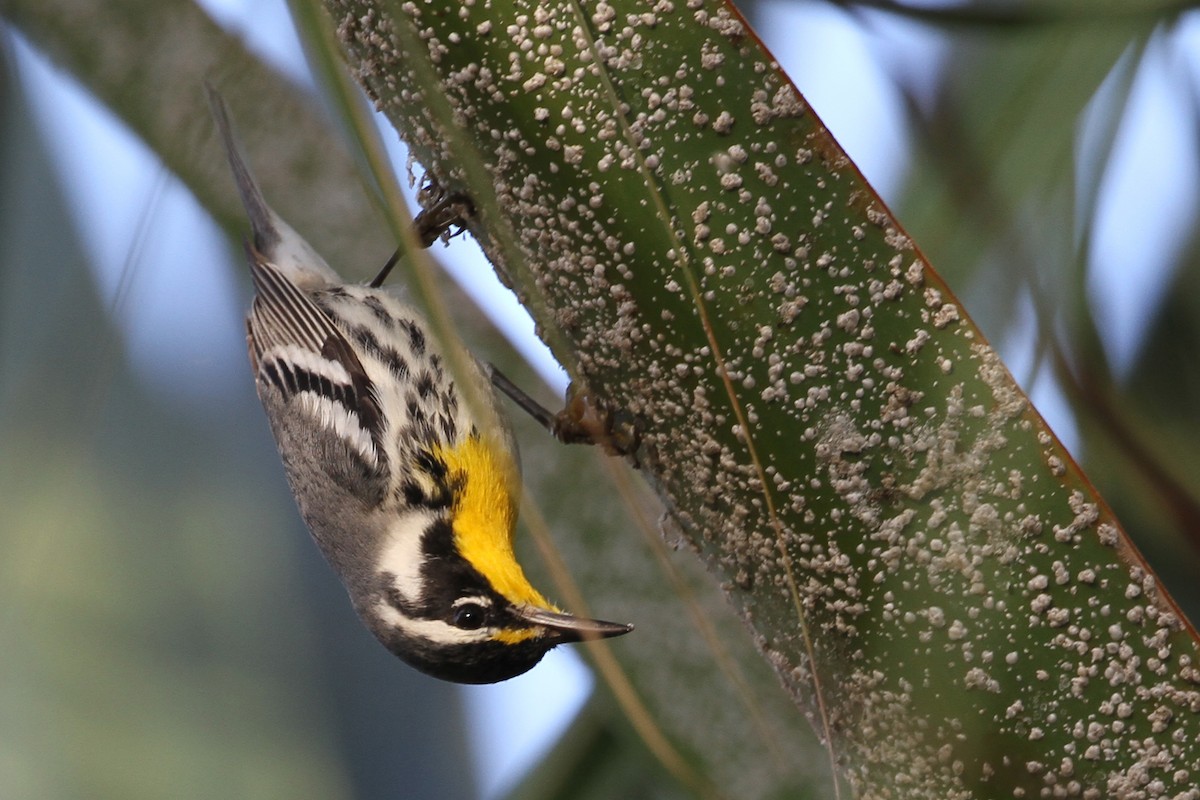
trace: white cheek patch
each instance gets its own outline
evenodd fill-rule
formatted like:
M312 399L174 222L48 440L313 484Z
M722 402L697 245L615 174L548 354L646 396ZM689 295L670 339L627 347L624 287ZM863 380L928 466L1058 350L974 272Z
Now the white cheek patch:
M422 605L425 584L419 570L422 560L422 537L438 518L433 512L412 511L395 519L391 524L375 566L377 573L390 573L392 586L405 602L414 606ZM409 637L425 640L438 645L460 645L490 641L495 631L486 627L475 630L464 630L441 620L408 617L385 600L380 600L372 607L376 618L388 626L399 630ZM492 604L489 598L472 596L458 599L454 606L473 601L486 608Z
M394 576L393 581L394 587L407 603L421 605L424 588L420 568L422 561L422 538L425 531L436 521L436 515L428 512L412 511L395 518L391 523L385 537L385 542L380 551L375 571L389 573Z
M486 628L470 631L461 629L440 620L408 618L383 600L375 605L375 615L388 626L401 630L408 636L441 645L463 645L489 641L492 637L492 632Z

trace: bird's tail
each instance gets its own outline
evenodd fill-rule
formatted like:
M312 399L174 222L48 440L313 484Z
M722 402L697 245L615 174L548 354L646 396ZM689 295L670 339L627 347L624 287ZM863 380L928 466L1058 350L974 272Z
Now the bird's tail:
M267 204L258 185L243 156L233 131L226 103L218 91L210 84L206 83L206 89L215 123L221 138L242 202L251 224L250 246L266 261L274 265L302 290L313 290L344 282L312 247Z

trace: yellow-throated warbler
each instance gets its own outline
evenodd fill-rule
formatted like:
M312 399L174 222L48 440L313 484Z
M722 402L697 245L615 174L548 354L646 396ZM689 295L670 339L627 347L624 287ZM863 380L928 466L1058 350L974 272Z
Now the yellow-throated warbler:
M343 582L362 621L387 648L410 665L437 678L467 683L494 683L526 672L557 644L626 633L632 626L574 617L557 610L527 580L511 549L521 483L515 445L489 379L493 370L464 357L481 408L472 408L456 387L448 362L420 315L377 286L384 275L368 285L346 284L295 231L267 206L234 141L223 100L210 89L213 111L253 233L246 247L256 293L247 321L249 354L257 388L299 509L320 549Z

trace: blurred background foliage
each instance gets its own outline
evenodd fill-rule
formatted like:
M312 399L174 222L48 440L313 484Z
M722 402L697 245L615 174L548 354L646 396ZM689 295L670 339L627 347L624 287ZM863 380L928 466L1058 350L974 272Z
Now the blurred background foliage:
M0 64L0 593L0 792L5 797L473 797L481 793L472 718L458 689L417 676L376 645L358 623L299 522L244 366L237 315L249 293L232 246L222 273L237 278L237 306L209 315L211 351L198 354L170 319L141 309L161 265L145 261L142 235L125 242L126 272L114 290L97 277L41 130L34 124L8 31ZM1200 451L1196 421L1200 405L1200 178L1200 17L1187 3L1079 0L903 4L875 1L746 4L800 89L856 59L870 63L886 107L858 109L859 126L886 125L886 157L863 165L897 215L1009 363L1193 620L1200 616ZM688 763L731 796L828 796L822 750L750 650L746 636L688 553L675 553L630 530L653 530L657 512L638 488L593 452L556 447L524 420L518 421L531 493L588 597L606 616L639 622L628 647L671 652L671 671L638 682L647 707ZM683 797L706 792L675 781L649 754L603 690L516 793L520 797ZM782 41L832 17L862 45L838 61L790 61ZM163 350L184 353L163 382L138 367L133 318ZM167 291L189 296L189 270L209 270L220 254L178 253ZM629 569L620 579L588 571L588 547L627 550ZM0 0L0 12L22 29L22 2ZM465 324L473 338L495 349L489 328ZM143 228L155 227L155 191L150 191ZM860 136L825 115L843 142ZM732 663L712 655L713 640L733 654ZM710 705L702 731L689 712ZM32 44L56 50L39 27Z

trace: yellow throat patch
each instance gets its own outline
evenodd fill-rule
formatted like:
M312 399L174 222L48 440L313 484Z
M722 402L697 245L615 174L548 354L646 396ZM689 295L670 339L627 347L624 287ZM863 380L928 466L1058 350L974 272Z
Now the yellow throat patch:
M460 554L491 584L492 588L515 605L525 604L550 609L554 607L529 583L515 557L513 541L520 484L516 466L505 450L492 438L484 435L468 437L455 448L439 448L435 454L446 464L451 480L460 483L462 490L456 499L452 519L455 543Z

